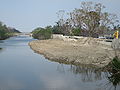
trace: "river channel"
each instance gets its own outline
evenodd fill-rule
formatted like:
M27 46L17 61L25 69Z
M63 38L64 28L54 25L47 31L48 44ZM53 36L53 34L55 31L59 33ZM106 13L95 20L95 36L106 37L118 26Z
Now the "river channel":
M32 50L30 48L28 45L29 42L33 40L35 40L30 37L26 36L19 36L15 37L12 37L6 40L0 41L0 90L116 90L120 90L120 85L112 85L115 83L110 80L110 76L108 72L104 72L98 71L93 68L87 67L83 65L81 66L77 66L71 65L61 64L57 62L50 61L47 59L45 59L43 55L40 55L36 53Z

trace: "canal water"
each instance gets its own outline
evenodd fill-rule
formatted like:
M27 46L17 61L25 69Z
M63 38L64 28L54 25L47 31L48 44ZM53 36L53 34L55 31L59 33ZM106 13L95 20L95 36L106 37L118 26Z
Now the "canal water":
M0 90L112 90L117 89L115 90L120 90L120 86L111 81L110 76L108 73L109 72L101 72L96 70L92 68L89 68L85 66L77 66L71 65L61 64L57 62L50 61L44 58L44 56L36 53L32 50L30 48L28 45L29 42L33 40L35 40L30 37L26 36L19 36L15 37L12 37L6 40L0 41Z

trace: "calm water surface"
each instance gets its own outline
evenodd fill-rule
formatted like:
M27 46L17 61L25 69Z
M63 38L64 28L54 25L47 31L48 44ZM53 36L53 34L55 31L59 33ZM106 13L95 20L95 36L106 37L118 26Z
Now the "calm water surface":
M0 41L0 90L114 90L113 83L108 78L108 73L106 72L97 72L96 70L89 68L88 68L85 66L76 66L70 65L60 64L56 62L52 62L46 59L41 55L38 54L31 50L29 46L28 47L28 42L32 41L33 40L31 37L23 36L16 36L18 37L13 37L9 39L2 41ZM120 86L118 85L116 88L116 90L120 90Z

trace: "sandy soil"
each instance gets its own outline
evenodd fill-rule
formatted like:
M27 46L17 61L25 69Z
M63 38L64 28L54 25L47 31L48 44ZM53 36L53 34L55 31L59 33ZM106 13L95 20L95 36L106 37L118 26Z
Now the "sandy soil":
M47 59L55 61L68 63L77 64L83 64L94 65L99 67L103 67L107 65L115 55L114 56L114 52L112 48L111 47L110 43L107 43L99 39L89 38L85 37L87 38L83 38L79 39L76 41L68 40L70 41L65 41L57 39L43 40L36 40L29 43L30 47L36 52L45 56Z

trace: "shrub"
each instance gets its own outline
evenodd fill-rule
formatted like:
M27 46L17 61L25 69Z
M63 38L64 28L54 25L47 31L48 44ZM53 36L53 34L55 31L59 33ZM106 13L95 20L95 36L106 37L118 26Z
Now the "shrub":
M117 56L113 58L111 65L114 70L119 71L120 71L120 60Z
M80 36L81 32L80 28L76 28L72 30L72 35L75 36Z
M32 34L33 38L42 40L46 39L50 39L52 36L52 31L50 27L45 27L47 28L38 28L36 29L32 32L33 36Z

